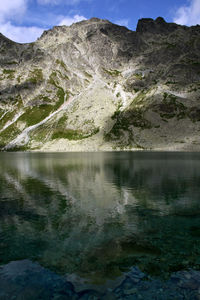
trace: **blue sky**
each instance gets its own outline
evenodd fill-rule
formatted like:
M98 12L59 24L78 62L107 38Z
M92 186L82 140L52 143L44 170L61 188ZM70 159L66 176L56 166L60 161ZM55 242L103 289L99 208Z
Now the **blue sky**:
M200 0L120 0L34 0L0 0L0 32L2 33L11 39L18 42L28 42L35 41L45 29L48 29L56 25L70 25L75 22L93 17L96 17L109 20L120 25L123 25L135 31L138 19L147 17L154 18L161 16L165 18L167 22L174 22L186 25L193 25L200 24Z

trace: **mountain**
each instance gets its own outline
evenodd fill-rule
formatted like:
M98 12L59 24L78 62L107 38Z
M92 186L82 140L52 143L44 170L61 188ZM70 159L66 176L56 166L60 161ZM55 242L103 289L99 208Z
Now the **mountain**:
M165 150L200 150L200 25L188 27L166 22L161 16L155 20L151 19L139 19L136 31L132 31L124 27L116 25L108 21L95 18L68 26L55 26L51 30L45 31L36 42L27 44L19 44L12 41L0 34L0 150L80 151L146 149Z

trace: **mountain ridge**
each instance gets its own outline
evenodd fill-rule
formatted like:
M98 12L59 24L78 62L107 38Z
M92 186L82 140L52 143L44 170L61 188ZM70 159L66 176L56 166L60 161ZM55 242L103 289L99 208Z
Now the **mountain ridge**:
M147 149L160 150L191 150L198 151L200 147L199 133L200 129L200 25L189 27L166 22L163 18L159 17L155 20L151 19L139 19L136 31L114 24L109 21L96 18L86 20L67 26L56 26L44 32L35 42L27 44L15 43L0 34L0 150L74 151L98 151Z

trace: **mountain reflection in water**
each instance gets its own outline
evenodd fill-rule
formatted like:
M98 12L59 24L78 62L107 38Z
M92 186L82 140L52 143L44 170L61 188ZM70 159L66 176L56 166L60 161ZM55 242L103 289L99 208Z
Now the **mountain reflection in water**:
M131 266L136 265L143 271L154 276L168 277L171 272L192 267L200 270L200 154L195 153L121 152L113 153L0 153L0 263L4 264L15 260L30 259L60 274L74 274L88 279L95 283L101 283L108 279L113 279L119 276Z

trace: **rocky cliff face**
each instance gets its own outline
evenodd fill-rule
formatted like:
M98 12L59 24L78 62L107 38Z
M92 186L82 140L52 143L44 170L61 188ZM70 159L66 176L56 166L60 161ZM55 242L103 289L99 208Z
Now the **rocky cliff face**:
M20 150L83 151L126 149L133 149L200 150L200 26L188 27L166 22L160 17L155 20L151 19L143 19L139 20L136 32L127 29L104 20L95 18L68 26L55 27L43 33L41 37L34 43L26 44L16 44L0 34L0 148L6 150L22 149Z

